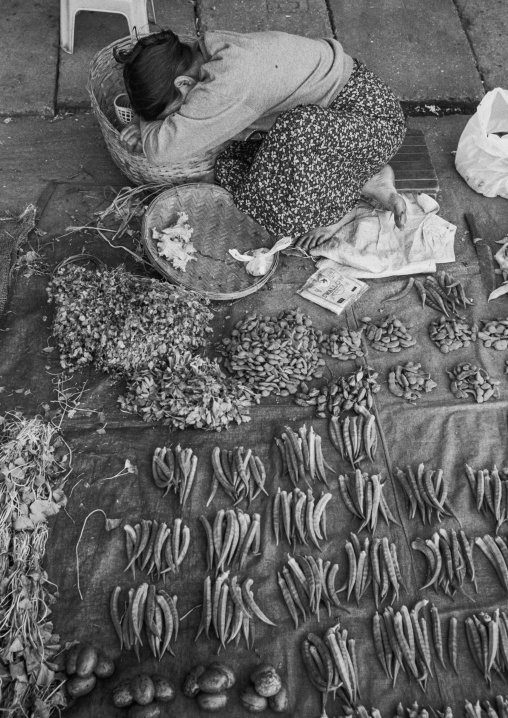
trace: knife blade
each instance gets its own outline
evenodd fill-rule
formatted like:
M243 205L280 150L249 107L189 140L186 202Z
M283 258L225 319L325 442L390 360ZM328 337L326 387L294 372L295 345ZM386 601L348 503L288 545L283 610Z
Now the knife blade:
M496 278L493 258L491 248L482 237L478 229L474 216L470 213L466 213L465 218L469 228L471 238L473 242L478 258L482 283L487 292L488 297L491 293L496 287Z

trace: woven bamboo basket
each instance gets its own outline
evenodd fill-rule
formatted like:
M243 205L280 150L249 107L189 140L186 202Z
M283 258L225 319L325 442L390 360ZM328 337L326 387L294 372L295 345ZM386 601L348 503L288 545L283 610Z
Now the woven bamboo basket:
M169 281L196 291L212 300L230 300L240 298L253 293L259 289L274 275L278 262L278 254L274 256L274 261L268 273L263 276L250 276L245 269L245 264L234 259L229 253L229 249L235 248L243 254L257 248L273 246L274 238L254 220L236 208L229 193L218 186L202 183L178 186L164 191L153 200L144 215L142 227L142 239L145 251L150 262ZM185 272L173 268L172 264L157 253L157 240L152 237L152 229L161 230L176 223L178 213L184 211L188 216L190 225L194 230L191 240L196 249L195 260L189 261Z
M131 153L120 145L120 132L123 128L116 116L114 102L118 95L125 92L121 65L114 60L113 47L125 49L133 44L130 36L116 41L99 51L94 57L90 65L87 89L90 97L92 110L99 123L105 142L113 160L120 170L136 185L155 183L160 184L177 185L189 182L213 182L213 170L216 157L227 144L222 145L210 151L204 156L189 162L160 167L151 165L143 153ZM181 36L186 41L194 38Z

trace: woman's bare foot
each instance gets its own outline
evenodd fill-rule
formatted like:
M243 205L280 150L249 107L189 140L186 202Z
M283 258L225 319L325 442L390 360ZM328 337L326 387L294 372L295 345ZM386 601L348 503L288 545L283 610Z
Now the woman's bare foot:
M390 165L386 165L362 187L361 194L368 199L373 199L385 209L393 212L396 226L400 229L404 228L406 221L406 204L404 198L396 191L394 183L394 173ZM328 226L315 228L298 238L295 243L296 247L308 252L322 244L336 234L340 227L349 222L354 212L350 212L337 223Z
M393 212L396 226L400 229L404 228L406 221L406 204L404 198L396 191L394 183L394 173L390 165L385 165L382 169L369 180L362 188L361 193L366 198L375 200L385 209Z

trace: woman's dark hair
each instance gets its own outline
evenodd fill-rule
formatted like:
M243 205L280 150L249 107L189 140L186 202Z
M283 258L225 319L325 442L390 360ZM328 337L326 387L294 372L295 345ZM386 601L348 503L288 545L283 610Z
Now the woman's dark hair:
M179 76L188 72L194 62L194 53L192 47L180 41L177 35L170 30L164 30L139 38L135 46L129 50L114 48L113 52L116 61L124 65L123 72L124 83L133 109L139 116L148 121L155 120L163 112L167 105L178 99L181 94L174 84L174 80Z

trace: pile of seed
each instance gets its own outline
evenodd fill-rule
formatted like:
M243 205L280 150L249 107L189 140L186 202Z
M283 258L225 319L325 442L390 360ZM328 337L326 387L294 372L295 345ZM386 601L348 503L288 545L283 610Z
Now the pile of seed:
M322 352L332 357L343 361L363 357L364 353L361 346L361 341L362 331L356 331L350 330L346 327L341 327L328 335L316 329L316 335L320 343L320 347Z
M424 372L421 367L420 363L407 362L405 365L398 365L389 372L388 381L388 389L395 396L412 401L419 399L424 392L428 393L434 389L437 385L431 378L430 373Z
M508 319L501 320L493 319L492 320L484 321L481 331L478 332L478 336L482 339L484 346L488 348L492 348L501 351L508 349Z
M285 396L296 394L302 381L307 381L322 377L324 362L320 347L320 340L312 325L312 320L304 315L300 310L285 310L277 316L264 316L260 314L252 314L237 323L230 337L225 337L218 345L218 350L224 357L224 367L245 384L257 391L264 397L274 394Z
M457 398L467 398L468 394L474 398L477 403L482 403L487 401L492 398L498 399L500 395L499 386L499 380L495 380L490 378L486 370L481 367L467 363L460 363L451 371L447 371L451 381L450 388L453 395Z
M301 391L296 394L295 403L301 406L307 406L312 405L316 407L316 417L321 418L327 418L327 413L333 416L338 416L341 411L348 411L353 409L358 413L368 412L373 406L373 395L380 390L380 386L377 382L378 373L367 367L357 371L324 385L319 388L309 389L305 382L301 384Z
M432 341L437 345L441 352L445 354L455 350L470 346L477 339L478 333L478 328L476 324L470 325L463 321L452 319L447 319L444 315L441 318L432 322L429 326L429 335Z
M408 348L416 344L416 340L412 338L404 324L392 314L379 324L377 324L369 317L363 317L361 320L364 325L366 339L370 342L373 349L382 352L398 353L404 348Z
M139 414L146 422L160 422L174 429L194 428L220 431L227 428L232 421L238 424L250 421L249 406L254 402L259 403L259 399L247 388L234 379L223 374L217 361L187 352L164 370L146 370L134 373L128 380L125 393L117 399L122 410Z

